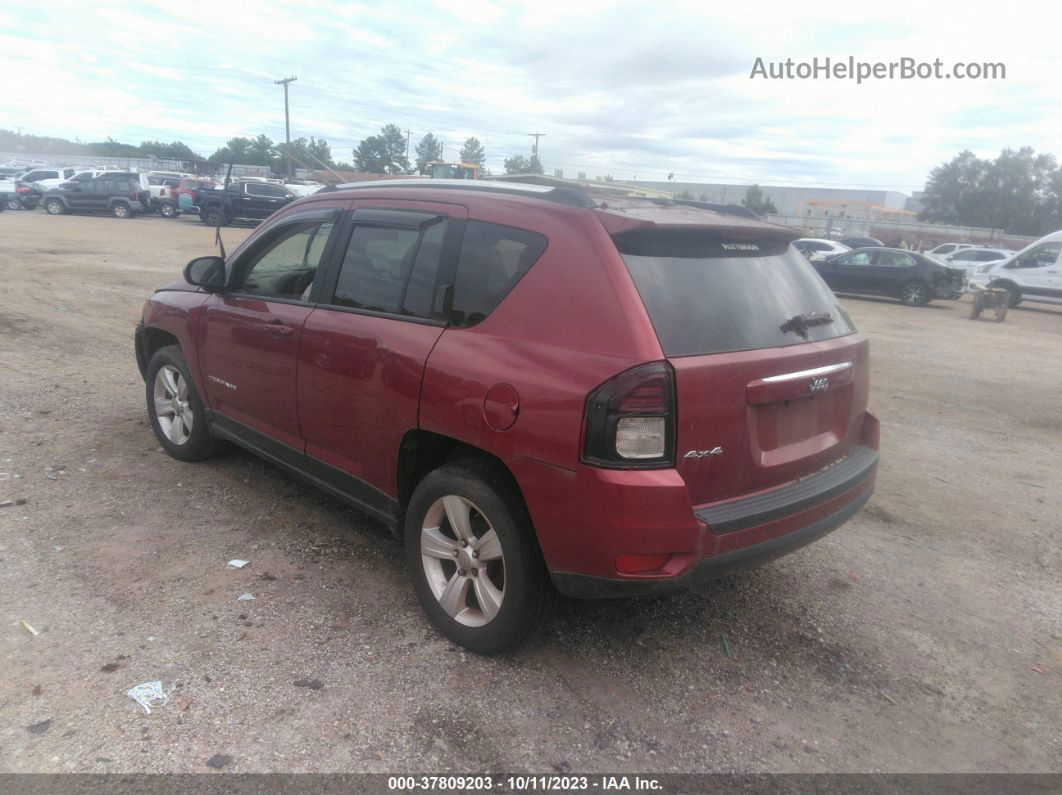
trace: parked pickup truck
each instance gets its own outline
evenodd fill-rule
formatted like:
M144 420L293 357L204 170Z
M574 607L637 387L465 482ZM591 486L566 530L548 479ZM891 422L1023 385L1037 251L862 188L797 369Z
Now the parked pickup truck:
M177 192L182 180L180 176L169 176L148 174L147 179L150 198L150 205L148 212L158 212L163 218L175 218L179 214L178 197Z
M224 225L234 222L258 223L268 217L277 210L297 199L296 195L283 186L271 183L239 180L232 183L226 188L197 191L200 220L211 226Z

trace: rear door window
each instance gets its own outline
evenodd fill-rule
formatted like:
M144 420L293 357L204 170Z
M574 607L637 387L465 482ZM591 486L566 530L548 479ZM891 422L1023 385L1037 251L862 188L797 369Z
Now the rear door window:
M487 317L545 251L548 241L543 235L521 229L474 220L467 222L458 263L450 321L451 326L464 327L475 325Z
M889 251L879 251L877 254L877 265L900 267L909 267L915 264L914 259L908 255L901 252Z
M668 358L783 346L830 339L854 333L854 327L835 296L811 265L784 241L740 242L694 235L665 234L616 236L617 244L653 324L663 350Z
M355 225L340 268L331 303L337 306L426 319L434 318L433 308L438 267L450 224L447 216L412 212L360 210L355 213Z

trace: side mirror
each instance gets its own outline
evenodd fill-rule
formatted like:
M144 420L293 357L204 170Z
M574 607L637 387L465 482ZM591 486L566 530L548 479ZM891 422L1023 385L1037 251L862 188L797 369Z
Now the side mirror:
M224 286L224 260L217 256L203 256L191 260L185 267L183 275L186 281L190 284L201 287L211 292L220 291Z

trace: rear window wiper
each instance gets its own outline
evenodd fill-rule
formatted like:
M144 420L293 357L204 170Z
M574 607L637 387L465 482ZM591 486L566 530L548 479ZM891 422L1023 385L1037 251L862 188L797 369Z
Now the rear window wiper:
M779 329L784 333L793 332L799 335L804 339L808 339L808 329L815 326L831 324L834 320L830 313L807 313L803 314L798 314L787 320Z

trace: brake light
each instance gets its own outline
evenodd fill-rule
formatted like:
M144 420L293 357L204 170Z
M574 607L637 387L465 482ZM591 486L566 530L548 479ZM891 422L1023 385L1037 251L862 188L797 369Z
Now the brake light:
M596 389L588 398L586 406L586 431L583 460L587 463L610 468L658 468L674 466L676 408L673 370L668 362L660 361L636 367L617 375Z

